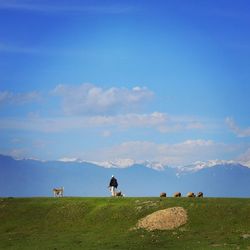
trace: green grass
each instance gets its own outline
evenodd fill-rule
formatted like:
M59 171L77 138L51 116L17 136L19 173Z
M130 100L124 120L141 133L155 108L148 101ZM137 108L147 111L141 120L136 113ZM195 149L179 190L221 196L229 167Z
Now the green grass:
M105 249L109 250L116 249L197 249L250 249L250 199L224 198L168 198L160 200L160 198L76 198L67 197L63 198L0 198L0 249L86 249ZM174 230L148 232L144 230L130 230L139 219L157 210L175 206L180 206L188 210L188 223L179 228Z

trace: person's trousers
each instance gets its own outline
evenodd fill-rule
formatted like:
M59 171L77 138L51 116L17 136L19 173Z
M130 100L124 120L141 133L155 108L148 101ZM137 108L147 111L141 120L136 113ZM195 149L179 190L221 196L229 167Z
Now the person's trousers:
M112 196L116 196L116 188L113 186L110 187L111 194Z

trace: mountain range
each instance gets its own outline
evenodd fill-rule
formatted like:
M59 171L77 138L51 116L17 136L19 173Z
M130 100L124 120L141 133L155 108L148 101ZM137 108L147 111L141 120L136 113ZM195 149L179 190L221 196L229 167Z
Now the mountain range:
M198 162L192 165L177 168L166 166L156 162L146 162L136 163L131 160L101 163L95 162L86 162L75 159L62 159L59 161L42 161L30 159L15 159L9 156L0 155L0 197L19 197L42 196L51 196L53 187L64 187L66 196L110 196L108 185L112 174L118 179L119 189L127 196L159 196L160 192L166 192L168 196L172 196L174 192L180 192L184 195L191 191L196 193L202 191L206 197L250 197L250 168L239 163L230 161L220 161Z

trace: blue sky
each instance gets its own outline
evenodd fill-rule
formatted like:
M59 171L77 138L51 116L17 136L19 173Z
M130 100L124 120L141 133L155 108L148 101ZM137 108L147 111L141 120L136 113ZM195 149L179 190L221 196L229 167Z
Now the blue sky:
M24 157L51 160L66 158L75 158L91 161L103 161L123 159L158 161L171 166L186 165L196 161L221 160L236 160L250 166L250 119L249 115L250 71L250 31L250 3L246 1L230 1L226 0L212 1L75 1L56 1L0 0L0 93L0 153L20 158Z

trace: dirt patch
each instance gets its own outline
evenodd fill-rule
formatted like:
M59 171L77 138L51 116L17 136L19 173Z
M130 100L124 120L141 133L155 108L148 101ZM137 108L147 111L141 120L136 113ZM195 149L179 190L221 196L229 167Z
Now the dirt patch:
M243 234L242 237L244 239L250 238L250 234Z
M186 223L187 221L187 213L185 209L181 207L171 207L173 208L169 208L162 210L157 211L139 220L136 226L136 229L143 228L149 231L156 230L167 230L176 228Z

